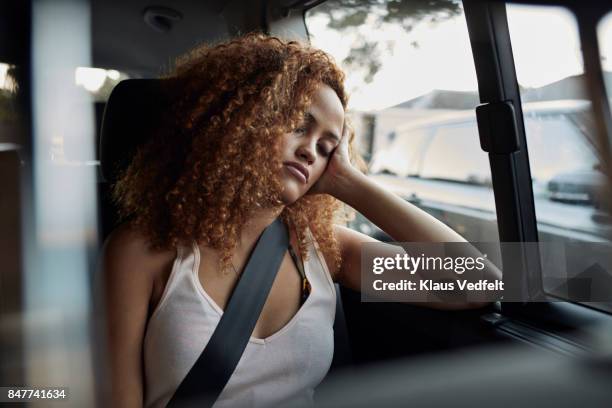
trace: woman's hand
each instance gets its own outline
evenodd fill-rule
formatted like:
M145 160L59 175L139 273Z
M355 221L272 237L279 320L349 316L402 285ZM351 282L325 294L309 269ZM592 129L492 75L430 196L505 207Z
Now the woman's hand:
M349 140L352 129L345 119L341 139L339 143L334 149L331 154L324 172L316 183L308 190L307 194L329 194L335 197L338 190L348 179L352 173L358 170L351 165L349 153Z

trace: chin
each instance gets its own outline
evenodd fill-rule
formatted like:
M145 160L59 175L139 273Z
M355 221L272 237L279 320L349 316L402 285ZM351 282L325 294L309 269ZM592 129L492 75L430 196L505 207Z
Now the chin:
M291 205L302 197L303 193L294 185L285 185L282 193L281 194L281 199L285 205Z

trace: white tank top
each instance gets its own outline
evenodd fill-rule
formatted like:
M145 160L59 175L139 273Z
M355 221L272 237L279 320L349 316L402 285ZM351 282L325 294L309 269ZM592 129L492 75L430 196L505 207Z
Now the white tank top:
M308 406L313 404L314 389L324 378L331 364L334 346L333 325L335 316L336 296L332 279L320 249L311 232L307 230L309 258L304 265L305 273L311 285L311 292L304 303L290 321L278 331L263 339L251 337L235 370L213 407L239 407ZM153 408L164 407L204 349L219 321L223 311L207 293L201 284L198 275L200 252L197 245L193 243L192 248L179 248L167 283L159 303L149 319L144 338L144 406Z

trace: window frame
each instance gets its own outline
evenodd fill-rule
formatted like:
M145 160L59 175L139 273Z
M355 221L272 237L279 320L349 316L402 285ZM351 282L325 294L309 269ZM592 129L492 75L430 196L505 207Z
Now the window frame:
M538 235L534 201L531 178L522 107L511 47L505 3L515 3L566 7L576 16L582 49L589 96L595 117L597 134L600 143L609 148L609 137L612 123L600 64L596 29L598 20L612 9L612 5L598 7L595 2L592 7L572 1L499 1L463 0L476 67L482 104L508 102L513 105L517 124L515 136L519 142L520 151L507 154L489 153L490 158L500 235L500 241L538 242ZM540 319L545 316L558 322L571 318L563 323L577 322L576 307L607 314L609 313L585 304L568 301L563 303L547 302L543 304L531 303L505 303L499 306L504 315L529 316ZM503 277L511 285L518 285L533 295L543 295L542 273L538 254L524 255L521 273Z

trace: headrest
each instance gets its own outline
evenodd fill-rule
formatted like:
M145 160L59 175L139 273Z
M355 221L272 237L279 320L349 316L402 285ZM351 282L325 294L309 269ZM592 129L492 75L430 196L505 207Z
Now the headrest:
M169 99L162 91L162 79L130 79L122 81L115 86L105 106L100 133L100 141L99 148L101 172L107 182L114 183L119 175L130 163L138 147L148 141L153 131L159 123L162 112L169 107Z

